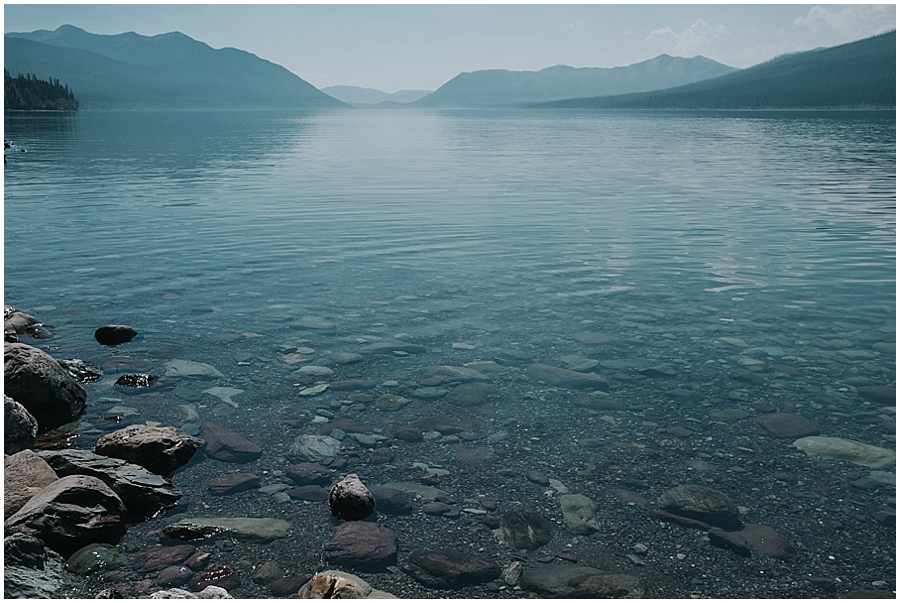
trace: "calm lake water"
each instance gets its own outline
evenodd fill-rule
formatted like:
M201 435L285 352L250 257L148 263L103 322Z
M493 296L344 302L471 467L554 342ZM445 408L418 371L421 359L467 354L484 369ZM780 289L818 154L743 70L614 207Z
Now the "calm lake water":
M355 110L314 113L288 112L5 114L5 136L29 151L10 155L4 182L5 301L56 327L54 339L34 342L58 358L81 358L104 368L104 378L89 385L81 448L111 429L99 418L115 409L130 421L184 424L184 405L263 444L266 471L277 471L295 435L280 423L290 414L357 416L383 431L432 412L454 414L483 421L482 439L517 420L521 426L556 416L567 393L525 380L521 367L505 367L492 381L514 406L462 408L418 398L386 424L364 402L352 408L338 391L301 399L297 389L318 382L292 373L305 364L329 366L336 376L374 381L373 397L397 391L409 398L429 366L491 361L500 349L519 349L533 362L592 371L615 383L611 396L658 414L637 421L649 438L675 424L703 433L709 409L732 405L756 414L781 410L785 403L819 424L822 432L892 448L893 434L872 422L894 420L883 402L864 405L846 379L863 376L875 384L893 386L895 378L896 127L894 113L618 113L482 110L424 112ZM212 383L172 377L161 391L137 395L113 385L121 359L161 376L171 358L211 364L226 376L213 384L241 389L235 410L204 393ZM385 356L346 366L329 361L330 352L353 352L392 335L427 347L427 354ZM139 340L112 350L95 344L93 330L105 324L129 324L141 333ZM175 482L200 493L208 476L189 467ZM584 408L571 411L572 434L559 435L557 444L582 437ZM661 364L672 367L675 379L659 386L643 369ZM382 481L415 481L399 460L385 470ZM689 402L672 415L660 405L673 389ZM304 316L334 324L334 334L301 328ZM692 449L712 453L730 444L695 438ZM743 370L763 377L763 386L726 378ZM311 360L291 364L281 356L312 347ZM884 491L872 499L870 512L893 503ZM864 411L876 419L858 424L840 418ZM602 333L597 345L575 335Z

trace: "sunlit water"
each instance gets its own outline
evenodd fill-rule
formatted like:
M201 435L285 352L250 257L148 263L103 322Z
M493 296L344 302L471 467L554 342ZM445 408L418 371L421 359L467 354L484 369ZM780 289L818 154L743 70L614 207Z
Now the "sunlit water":
M81 358L106 367L105 379L88 385L88 419L132 398L114 385L114 356L146 361L161 375L165 360L174 357L212 364L227 376L219 384L244 388L237 416L219 421L237 429L241 414L280 403L304 411L342 396L298 401L288 366L278 362L279 345L303 342L316 348L315 364L327 364L328 351L353 351L384 336L400 334L429 348L428 358L388 358L349 367L358 378L407 382L423 377L422 366L490 360L496 348L526 349L534 361L563 367L566 354L623 362L593 369L608 378L622 368L672 363L691 390L691 375L713 378L760 362L842 367L818 385L840 397L842 379L853 373L890 385L894 379L894 354L872 349L873 343L893 342L895 317L895 125L893 113L688 114L495 111L347 111L308 113L283 112L6 114L4 135L29 151L10 155L4 180L5 301L56 327L57 336L43 345L57 357ZM91 336L96 326L127 323L142 333L138 341L114 350L99 347ZM308 315L334 322L335 336L289 328L290 322ZM627 345L584 346L570 336L581 331L602 332ZM138 417L168 424L183 422L175 403ZM793 396L792 403L821 409L828 401L813 393ZM522 384L512 376L494 380L496 386ZM743 340L752 351L743 351L721 337ZM179 391L208 388L178 381ZM723 391L699 391L706 398L726 397ZM637 395L629 403L651 406Z

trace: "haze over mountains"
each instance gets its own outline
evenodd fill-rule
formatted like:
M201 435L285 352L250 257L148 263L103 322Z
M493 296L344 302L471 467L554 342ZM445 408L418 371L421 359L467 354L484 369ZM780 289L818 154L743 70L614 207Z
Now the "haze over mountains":
M283 108L320 108L345 106L286 69L247 52L231 48L217 50L177 32L150 37L129 33L114 35L95 35L65 24L56 30L6 34L4 64L12 75L32 73L43 79L54 78L68 85L84 109Z
M893 108L896 104L896 30L877 36L831 48L819 49L788 55L718 78L665 90L639 94L573 99L533 105L548 108L634 109L752 109Z
M842 46L781 57L741 71L700 56L688 59L664 55L625 67L605 68L575 68L561 65L537 71L484 70L459 74L433 92L406 89L392 94L373 89L338 85L319 90L288 70L245 51L229 48L217 50L177 32L148 37L136 34L96 35L66 24L56 30L5 34L5 67L13 77L20 73L58 81L71 88L83 109L189 109L332 108L362 106L429 108L456 107L638 108L643 109L848 108L894 107L896 92L896 33L892 32Z
M737 70L701 56L688 59L662 55L653 59L624 67L604 68L576 68L560 65L534 72L526 71L486 70L460 74L414 104L425 107L466 107L493 106L543 102L589 96L602 96L662 89L717 77Z

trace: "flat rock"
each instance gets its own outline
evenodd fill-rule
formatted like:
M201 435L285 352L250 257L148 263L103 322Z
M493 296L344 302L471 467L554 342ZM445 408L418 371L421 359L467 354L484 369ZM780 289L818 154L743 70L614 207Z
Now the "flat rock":
M393 432L393 437L399 440L412 443L413 442L418 442L423 441L424 435L421 429L410 426L406 426L398 429Z
M424 399L435 399L440 398L447 394L449 390L439 387L427 386L429 387L421 387L411 392L412 397Z
M305 485L286 490L287 495L292 499L303 500L314 502L323 502L329 500L329 489L316 485Z
M41 451L38 455L46 461L59 477L74 475L88 475L98 478L111 488L121 499L127 508L129 521L134 521L154 516L162 511L170 509L177 505L182 496L181 492L173 486L170 480L143 467L117 458L107 457L84 450L65 449L67 450Z
M9 455L34 447L38 430L37 420L28 412L26 408L8 396L4 396L4 453Z
M750 416L749 413L739 409L730 408L720 409L709 411L709 417L715 420L730 422L741 420Z
M550 385L567 389L593 389L601 391L609 391L610 387L607 381L598 375L591 373L583 373L539 363L531 364L524 373L529 379L544 382Z
M782 559L791 559L796 555L796 551L790 543L774 529L768 526L757 524L745 524L744 529L737 533L741 535L746 541L752 550L762 555Z
M397 556L396 535L389 529L377 523L372 522L350 521L339 526L331 540L324 545L326 562L345 567L362 569L369 572L383 570L388 566L396 564Z
M202 434L206 445L204 450L206 455L216 460L232 463L249 463L261 457L262 451L261 447L242 436L234 432L212 423L204 422L202 426Z
M42 489L17 512L5 520L5 534L20 532L39 539L47 546L65 557L70 555L88 543L101 542L115 544L124 535L126 528L126 509L120 498L100 480L91 476L73 475L59 479Z
M333 370L327 367L312 365L306 365L294 371L293 375L306 376L329 376L334 374Z
M341 365L348 365L360 362L365 358L361 354L350 352L334 352L328 357L331 361Z
M452 497L445 491L438 488L421 484L409 482L391 482L383 485L386 487L396 489L418 497L424 501L451 501Z
M204 391L205 394L208 394L216 397L233 407L238 408L238 403L233 400L233 397L244 392L244 390L230 387L217 387L210 388Z
M295 484L299 486L311 485L324 486L330 486L334 480L334 471L317 463L300 463L285 467L285 471Z
M526 568L518 582L522 589L547 598L566 599L642 598L643 590L638 579L629 575L603 571L585 566L567 564L563 565L548 565Z
M474 448L459 447L455 449L454 454L457 459L464 463L471 465L482 463L486 461L493 456L493 449L490 447L483 446Z
M378 513L390 515L408 515L413 513L414 509L411 498L408 493L396 488L378 485L373 485L368 487L375 501L375 507Z
M202 518L195 518L183 519L163 529L163 533L170 537L183 540L203 539L218 534L226 534L239 541L253 543L267 543L279 538L285 538L291 526L289 522L277 519L236 517L228 518Z
M443 384L455 382L469 383L470 382L489 382L490 378L474 369L464 367L444 365L432 366L427 369L428 374Z
M10 517L19 510L33 497L45 487L56 481L59 477L47 462L30 450L23 450L4 458L4 517Z
M230 473L212 478L208 483L208 487L211 493L215 495L228 495L258 488L261 483L261 479L256 474L250 473Z
M306 434L297 437L287 455L290 460L318 463L325 459L333 457L341 450L341 442L334 438L324 435L310 435Z
M537 513L532 511L522 510L506 513L500 516L500 537L503 542L512 548L534 550L548 543L553 539L554 527L549 521Z
M364 355L391 355L395 352L401 352L407 354L422 354L428 350L424 346L399 340L385 340L364 347L360 349L360 353Z
M857 393L866 400L880 405L889 406L894 406L896 402L896 388L889 386L883 386L876 385L872 386L862 386L857 388Z
M145 547L136 553L132 559L132 568L138 573L150 573L174 565L180 564L185 561L195 553L197 549L194 545L186 544L170 546L165 546L156 544Z
M311 331L322 334L328 335L332 335L336 333L336 324L321 317L310 316L306 316L295 320L288 325L292 328Z
M203 440L192 437L183 431L173 427L153 427L146 425L132 425L101 437L95 447L95 452L101 455L121 459L145 468L151 472L166 476L171 475L176 470L187 463L198 449L203 445Z
M330 389L336 391L359 391L372 389L376 387L376 383L370 380L358 379L347 379L345 380L339 380L330 382Z
M599 345L616 341L619 339L616 336L599 332L586 332L575 333L572 338L581 343L588 345Z
M94 337L96 341L102 345L113 346L131 341L138 333L135 329L126 325L109 325L98 328L94 333Z
M893 451L853 440L843 438L822 436L809 436L795 441L793 445L808 455L837 460L844 460L854 464L871 468L876 468L895 465L896 461L895 453Z
M464 383L456 387L446 395L445 401L458 406L470 407L477 406L481 406L488 403L492 398L497 396L498 392L497 388L490 384L477 382Z
M283 577L270 583L269 588L273 594L280 597L284 597L297 594L313 577L311 574L303 574L299 575ZM323 598L322 596L312 597L298 597L301 598ZM327 588L321 592L323 593L329 592ZM332 590L331 592L335 593L338 591Z
M101 571L108 571L126 567L131 564L126 555L116 547L101 543L94 543L83 547L74 553L67 559L66 568L70 572L83 576Z
M36 419L40 434L74 421L82 415L85 409L86 392L57 361L41 350L25 344L15 343L6 343L4 349L4 394L17 401Z
M377 410L384 411L393 411L401 408L409 403L409 399L403 397L398 395L390 394L385 394L375 400L375 406Z
M402 570L427 587L442 589L457 589L471 585L489 582L499 577L501 569L497 563L470 553L452 550L429 550L417 549L412 552L400 566Z
M740 527L739 512L733 501L725 494L717 490L705 486L693 485L682 485L667 491L660 497L657 503L662 509L674 514L698 520L716 526L724 528Z
M781 439L794 439L818 434L819 430L817 424L812 421L791 413L772 413L759 416L753 421L758 425L764 429L768 435Z
M166 362L166 375L172 377L183 377L205 379L211 379L224 378L224 375L214 367L208 364L181 359L174 359Z

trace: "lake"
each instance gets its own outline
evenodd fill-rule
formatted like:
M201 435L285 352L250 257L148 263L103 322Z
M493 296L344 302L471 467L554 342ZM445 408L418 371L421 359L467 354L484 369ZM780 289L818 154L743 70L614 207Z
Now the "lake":
M337 479L355 472L368 484L429 482L449 493L447 514L423 514L421 498L411 516L378 515L396 534L400 567L413 549L443 546L476 552L505 568L518 559L528 568L571 563L555 554L571 550L581 565L637 576L647 597L827 597L834 592L804 578L824 575L839 591L894 587L894 486L855 462L805 454L759 418L795 414L815 423L819 433L894 450L896 289L896 125L894 112L615 112L478 110L406 111L358 110L323 112L83 112L76 115L5 113L5 135L28 153L9 153L4 182L5 301L55 328L50 340L22 339L61 358L79 358L103 369L103 378L86 384L89 406L69 445L91 449L99 436L132 423L156 422L198 434L201 420L238 432L263 447L262 458L240 466L197 456L172 479L185 496L177 509L131 529L121 547L129 554L157 541L158 530L178 516L265 516L292 522L291 535L270 545L197 545L243 577L235 597L271 597L270 589L250 579L262 561L274 561L288 577L334 567L321 553L337 527L324 504L259 490L213 497L208 480L230 472L254 472L265 485L295 485L285 472L297 437L344 418L363 422L361 435L338 428L341 452L325 459ZM700 539L704 533L649 517L662 493L680 484L699 484L725 492L741 509L744 523L769 525L794 545L791 561L755 552L748 558ZM391 564L395 571L358 572L374 586L402 596L512 597L514 588L500 579L450 592L425 586ZM502 543L482 517L529 509L552 521L552 542L529 552ZM582 493L594 502L597 529L583 535L566 523L558 497ZM113 585L130 595L147 592L149 575L90 577L85 593ZM105 324L130 324L139 338L113 349L95 343L92 332ZM603 385L570 385L536 377L535 364L595 375ZM446 377L436 365L477 369L491 385L479 394L456 391L465 377ZM171 363L179 359L213 366L224 376L213 379L176 375ZM127 371L159 375L160 385L142 391L114 384ZM410 424L424 433L421 442L397 439L391 434ZM395 409L377 401L389 393L409 401ZM207 392L215 387L243 390L229 397Z

